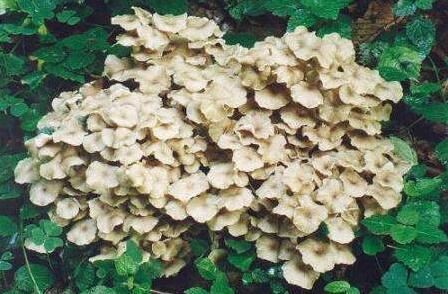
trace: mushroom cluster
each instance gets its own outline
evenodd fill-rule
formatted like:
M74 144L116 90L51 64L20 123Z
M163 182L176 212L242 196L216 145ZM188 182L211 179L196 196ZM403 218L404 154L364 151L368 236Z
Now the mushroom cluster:
M394 155L392 143L381 137L381 122L389 119L392 103L403 97L400 83L384 81L377 72L356 64L353 43L333 33L320 38L302 26L280 38L269 37L249 49L236 45L226 45L219 27L209 19L184 15L162 16L134 7L135 15L116 16L111 21L125 30L117 39L118 43L132 48L131 58L107 57L104 74L109 79L107 88L102 81L92 82L73 92L65 92L51 102L53 110L38 123L39 134L25 143L31 155L19 163L15 171L17 183L30 183L30 201L36 205L49 207L49 216L56 223L67 228L67 240L79 246L101 241L103 251L92 259L111 258L120 253L127 238L135 239L147 255L163 262L165 276L176 274L191 258L187 238L205 228L255 242L258 258L283 264L284 277L289 283L310 289L320 274L332 270L336 264L351 264L356 260L349 247L360 219L396 207L401 200L402 176L410 166ZM328 227L328 237L324 239L317 233L322 226Z

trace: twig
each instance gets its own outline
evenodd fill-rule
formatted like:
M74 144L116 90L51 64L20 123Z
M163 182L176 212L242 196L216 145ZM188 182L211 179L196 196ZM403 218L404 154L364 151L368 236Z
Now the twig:
M382 33L389 30L391 27L396 25L399 24L404 21L405 17L400 17L389 23L380 29L378 30L368 38L362 42L368 43L374 40L375 39Z
M42 293L39 288L37 283L31 270L29 262L27 255L26 250L22 241L22 246L21 246L23 253L27 270L30 277L33 283L33 285L35 289L36 293L41 294L43 294Z
M159 294L171 294L173 293L165 292L164 292L156 290L151 289L150 292L150 293Z

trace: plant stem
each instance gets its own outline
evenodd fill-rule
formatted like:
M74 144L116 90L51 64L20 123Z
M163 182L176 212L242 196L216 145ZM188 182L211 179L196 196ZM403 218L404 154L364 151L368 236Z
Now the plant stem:
M21 219L20 226L20 231L21 247L25 261L26 267L29 275L31 279L36 293L38 294L42 294L37 283L33 274L31 270L30 264L28 258L24 244L23 233L23 222Z

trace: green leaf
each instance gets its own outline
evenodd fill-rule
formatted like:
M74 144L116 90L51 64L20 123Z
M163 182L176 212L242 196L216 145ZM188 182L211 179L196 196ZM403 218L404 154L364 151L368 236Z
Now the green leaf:
M417 7L414 1L415 0L398 0L397 3L395 3L393 7L393 11L396 16L406 16L411 15L415 13L417 9Z
M415 181L407 181L404 186L404 191L408 196L413 197L424 198L424 197L435 193L439 193L442 185L442 180L439 178L421 178L423 179L418 179Z
M340 10L348 5L351 2L348 0L301 0L302 5L309 9L315 15L325 19L333 19L333 20L337 19Z
M414 149L405 141L397 137L392 136L388 138L394 146L394 153L395 153L404 160L409 163L415 166L418 162L418 158L416 153Z
M444 290L448 290L448 256L443 256L440 258L435 262L431 265L431 273L434 279L434 284L436 288Z
M255 251L248 251L238 254L239 253L231 252L229 253L227 258L228 262L237 268L242 271L247 271L250 267L253 261L255 260L256 256Z
M448 103L430 103L432 104L422 105L417 105L412 107L412 110L418 114L422 115L424 118L430 121L439 123L448 124Z
M88 262L87 263L79 265L74 273L74 281L76 286L79 290L83 291L92 287L95 285L96 278L95 273L96 270L92 263Z
M194 256L198 257L203 255L209 250L209 246L208 242L202 239L192 239L194 240L190 240L189 243L191 249Z
M227 278L224 273L219 273L221 274L218 274L212 285L210 290L210 294L233 294L235 293L233 289L230 286Z
M432 8L434 0L416 0L415 3L417 7L424 10L428 10Z
M31 241L37 245L42 245L45 241L46 237L45 233L42 228L38 227L36 227L31 230Z
M380 58L379 62L378 69L381 75L384 79L389 80L402 81L408 79L416 79L419 77L422 59L418 52L406 47L402 46L395 46L386 48Z
M327 34L334 33L338 33L341 37L349 39L351 39L352 35L352 22L350 17L345 15L341 15L338 19L334 21L326 22L325 24L321 25L317 31L317 35L321 37Z
M188 4L186 0L169 0L171 1L163 0L145 0L152 9L159 14L169 14L178 15L182 14L186 12L188 7Z
M132 240L128 240L126 243L126 252L125 254L130 256L137 264L141 263L143 258L142 253L140 249L137 244L133 241Z
M76 11L72 10L65 10L56 14L56 17L59 22L68 24L69 25L74 25L78 23L81 19L80 17L76 15Z
M56 224L49 220L42 220L39 222L39 226L42 227L45 232L47 236L51 236L53 237L58 236L62 234L62 228L60 227Z
M45 249L48 253L52 253L56 248L62 247L64 243L62 239L54 237L49 237L48 239L47 237L43 244Z
M82 292L80 293L83 294L115 294L117 293L114 289L104 286L100 285L89 289Z
M373 256L379 253L384 251L385 247L380 237L372 235L367 235L363 238L362 245L362 249L365 254Z
M45 73L38 71L34 71L22 77L21 82L23 84L27 85L32 89L34 89L41 85L42 81L44 80L47 75Z
M56 0L16 0L18 6L21 11L28 13L31 17L33 22L37 24L42 24L45 19L51 19L54 15L53 11L56 7Z
M294 31L296 27L300 26L304 26L308 28L316 24L319 19L318 17L317 17L307 9L297 9L297 11L289 17L287 25L287 31Z
M185 294L206 294L210 293L206 290L200 287L192 287L194 288L190 288L184 291Z
M448 168L448 139L445 139L436 145L435 150L436 155L439 161L447 168Z
M427 82L423 83L411 83L410 90L412 94L412 95L419 96L426 96L431 95L440 91L441 87L439 83L434 83Z
M432 250L426 247L419 245L413 244L411 245L406 245L397 247L394 252L394 256L400 261L414 271L418 271L423 267L429 264L431 260L433 254Z
M417 18L412 21L406 24L406 34L411 43L415 45L425 56L429 53L435 41L435 36L436 30L434 24L430 20L422 18Z
M17 225L16 223L11 217L0 215L0 237L8 237L14 235L16 232L17 234Z
M265 0L241 0L243 1L239 1L236 5L231 6L228 11L229 13L234 19L239 20L243 19L246 16L255 16L263 14L267 12L265 6L264 8Z
M391 229L390 234L393 240L401 244L407 244L413 241L417 236L417 231L414 227L401 224L396 224L391 227Z
M351 284L346 281L333 281L325 285L324 290L325 291L329 293L337 293L335 294L341 293L345 293L349 290L351 286L349 285Z
M291 16L295 14L296 13L300 6L300 1L298 0L265 0L263 3L263 7L274 15L282 17Z
M49 288L53 285L54 281L53 275L47 267L37 264L30 264L29 267L30 272L31 272L38 289L43 292L45 290ZM34 293L35 287L31 276L26 265L24 265L18 269L15 273L15 281L18 288L23 291L31 293Z
M388 271L382 276L381 281L383 286L388 289L387 293L389 294L396 293L416 293L407 286L408 272L406 268L402 264L398 263L393 263L390 267Z
M433 286L434 284L434 279L432 275L431 270L429 266L425 266L416 272L411 272L408 280L409 286L416 288L429 288Z
M218 268L216 266L210 259L206 258L200 258L195 261L195 265L201 277L207 280L215 280L219 272Z
M225 238L225 245L229 248L233 250L237 253L240 254L246 252L252 248L253 248L253 244L247 241L238 239Z
M440 225L441 220L440 209L439 205L433 201L417 201L415 202L410 202L404 205L399 211L397 215L397 220L404 224L410 225L414 225L420 222L426 223L436 227Z
M250 33L237 33L227 32L223 37L223 38L226 42L226 44L231 45L239 44L244 47L249 48L253 47L253 46L257 40L256 36Z
M396 223L396 222L395 218L389 215L374 215L372 216L367 218L363 220L362 219L362 223L368 230L374 234L379 235L385 235L390 234L391 229Z
M12 269L12 264L6 261L0 260L0 272L4 271L8 271L8 270Z
M116 259L115 258L114 264L118 275L123 276L127 276L132 275L136 273L139 267L139 264L130 256L126 254L122 254L121 256Z
M146 283L150 282L155 279L160 277L162 273L163 269L163 265L162 264L159 260L152 259L147 262L141 264L135 276L135 281L139 282L140 283Z
M430 224L422 222L421 222L416 225L417 234L416 241L426 244L435 244L439 243L446 242L448 241L448 238L446 234L440 229Z
M251 284L254 283L264 283L268 282L271 278L268 273L264 270L260 268L256 268L251 272L243 273L243 277L242 280L245 285Z

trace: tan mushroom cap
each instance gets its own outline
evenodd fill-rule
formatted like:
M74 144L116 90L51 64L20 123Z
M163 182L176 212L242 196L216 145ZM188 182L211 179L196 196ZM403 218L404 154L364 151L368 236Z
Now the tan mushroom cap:
M209 184L207 178L205 174L201 172L196 173L181 179L177 181L170 185L168 189L168 193L177 199L183 202L188 202L192 198L208 190Z
M246 172L250 172L263 167L264 165L263 161L262 161L261 157L256 151L249 147L241 147L241 148L234 151L233 154L232 160L235 164L235 168L241 171Z
M26 158L20 161L19 161L14 171L15 182L20 184L31 183L38 181L40 177L37 168L36 164L32 158Z
M218 213L219 209L219 199L217 196L210 194L202 194L202 195L192 198L188 203L186 207L186 213L190 216L196 221L200 223L204 223L211 220Z
M95 220L91 219L86 219L76 222L67 234L67 240L79 246L87 245L91 243L96 239L97 233L97 228Z
M245 207L249 207L252 202L254 197L250 189L245 188L235 187L231 187L220 191L218 195L222 204L228 211L232 211L239 210Z
M280 248L280 243L278 239L274 237L272 237L268 235L263 235L257 239L255 244L256 248L257 256L262 259L270 261L276 263L279 261L278 256Z
M319 90L315 88L311 88L307 83L303 82L299 82L291 87L291 96L294 102L296 102L302 105L307 108L314 108L322 104L323 104L323 97Z
M61 200L56 203L56 214L60 217L64 219L71 219L75 218L78 214L80 210L80 206L79 202L75 199L70 198L66 198Z
M283 276L288 283L294 285L298 286L305 289L311 290L316 280L319 278L320 274L312 269L309 265L304 264L296 255L294 258L284 263L282 267Z
M30 190L30 201L34 204L38 206L46 206L55 201L62 190L63 186L63 183L58 181L46 181L42 180L31 185Z

